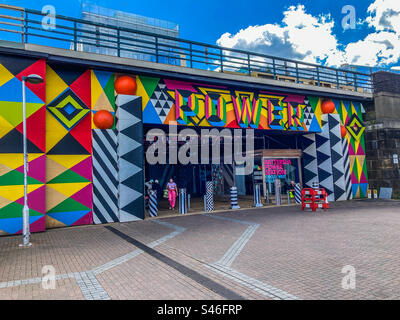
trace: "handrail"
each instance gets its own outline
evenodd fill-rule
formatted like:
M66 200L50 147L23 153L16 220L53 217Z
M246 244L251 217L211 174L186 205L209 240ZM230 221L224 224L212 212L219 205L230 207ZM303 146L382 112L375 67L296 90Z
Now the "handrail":
M34 43L36 38L67 43L70 50L76 50L103 53L111 55L133 57L133 52L135 59L171 64L178 64L193 68L206 69L216 71L263 77L269 77L273 79L298 83L303 83L307 82L319 86L323 86L353 91L372 92L373 87L371 74L331 67L253 52L194 41L133 29L59 15L54 16L57 22L55 30L46 30L40 26L42 22L34 19L47 15L41 11L0 4L0 9L21 11L21 18L4 15L0 15L0 25L22 26L21 41L27 43ZM14 29L0 28L0 32L16 33ZM4 19L20 21L22 25L3 21ZM60 47L58 42L54 47Z

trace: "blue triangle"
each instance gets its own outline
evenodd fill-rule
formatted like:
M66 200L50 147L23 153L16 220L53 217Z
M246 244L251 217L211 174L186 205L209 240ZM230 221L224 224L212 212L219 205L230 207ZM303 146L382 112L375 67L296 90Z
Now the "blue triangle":
M362 183L360 184L359 185L361 190L365 197L367 195L368 183Z
M150 100L149 100L143 112L143 123L158 124L162 124L161 120L158 115L155 109Z
M349 101L342 101L343 105L345 106L346 110L349 115L349 117L350 117L352 113L351 112L351 105Z
M3 101L17 102L21 102L22 104L22 82L17 79L18 78L14 78L4 84L0 87L0 98L1 96ZM43 104L43 101L32 92L29 88L25 86L26 94L26 102L29 103L38 103Z
M14 234L18 232L23 229L22 228L23 221L22 217L17 217L19 218L12 218L0 219L0 230L1 230L10 234ZM30 224L34 223L35 222L39 219L43 217L43 215L38 215L40 216L30 216L29 219Z
M112 73L111 72L99 71L95 71L93 70L95 75L101 86L104 89L107 83L112 75Z
M70 226L75 222L91 211L92 210L86 210L84 211L62 212L52 213L48 213L47 215L59 221L68 226Z
M322 132L321 128L318 122L316 115L315 114L312 120L312 122L309 128L309 132Z

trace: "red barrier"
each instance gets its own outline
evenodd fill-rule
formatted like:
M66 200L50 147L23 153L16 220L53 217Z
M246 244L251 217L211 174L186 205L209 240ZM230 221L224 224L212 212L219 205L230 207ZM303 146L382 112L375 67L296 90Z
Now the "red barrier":
M307 208L309 208L313 210L311 211L315 211L319 208L325 210L329 208L328 196L324 188L319 188L314 189L310 188L304 188L301 193L301 206L303 211Z

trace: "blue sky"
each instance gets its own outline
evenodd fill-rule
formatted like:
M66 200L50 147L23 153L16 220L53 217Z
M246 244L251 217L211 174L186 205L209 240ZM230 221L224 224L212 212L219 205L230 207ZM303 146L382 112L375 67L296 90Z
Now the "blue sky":
M104 0L93 1L102 6L175 22L179 24L181 37L208 43L217 43L225 46L262 52L275 55L331 65L339 65L344 63L389 66L397 65L400 57L400 0L299 0L295 1L289 0L272 1L268 0L231 0L227 1L209 0L196 1L190 0L147 1L125 0L114 1ZM4 3L41 10L44 5L52 4L56 8L57 14L80 17L81 0L40 0L36 1L12 0ZM344 30L342 26L342 7L349 4L354 6L357 20L356 30Z

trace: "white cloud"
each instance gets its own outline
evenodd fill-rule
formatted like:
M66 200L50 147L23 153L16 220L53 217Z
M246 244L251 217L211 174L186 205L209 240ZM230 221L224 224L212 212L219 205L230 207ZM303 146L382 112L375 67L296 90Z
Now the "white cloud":
M376 0L368 7L366 25L372 30L366 37L358 41L345 44L339 43L334 32L335 22L329 14L314 16L306 12L304 5L290 6L283 14L282 23L251 26L241 30L235 34L225 33L216 41L221 46L259 52L266 54L300 60L315 63L321 63L332 66L339 66L345 63L370 66L394 64L400 59L400 0Z

